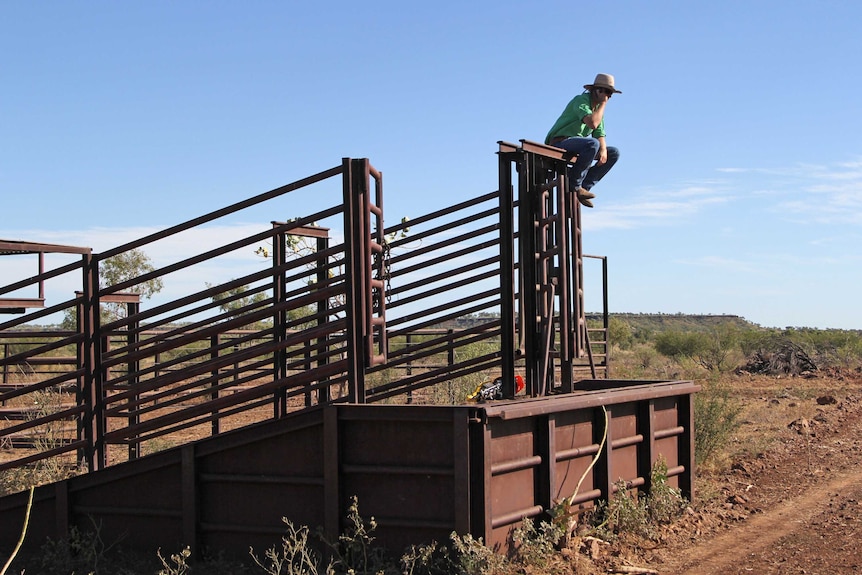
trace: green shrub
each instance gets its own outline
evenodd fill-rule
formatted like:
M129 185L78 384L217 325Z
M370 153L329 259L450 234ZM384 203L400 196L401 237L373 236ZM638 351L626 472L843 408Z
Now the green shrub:
M700 392L694 395L694 416L695 452L696 464L702 465L708 462L724 448L736 426L737 421L743 406L733 398L728 387L715 381L705 383Z
M735 357L740 349L740 338L739 331L732 325L722 325L713 328L706 332L693 332L667 331L659 334L655 340L655 348L659 353L677 360L689 359L707 370L718 372L726 371L733 367Z
M614 484L615 492L609 501L600 501L596 506L593 512L594 531L598 537L608 541L614 540L623 533L629 533L645 537L650 537L652 532L645 498L639 496L637 491L629 492L625 481L621 479Z
M655 367L659 356L659 354L654 347L644 344L639 344L633 347L633 351L639 367L643 370L648 370Z
M625 321L614 317L610 317L608 325L608 343L612 345L616 346L620 349L627 349L631 348L634 339L633 332L631 325Z
M668 469L665 461L661 458L653 464L650 474L650 487L647 493L641 493L636 490L628 490L625 481L621 479L614 484L615 492L609 501L599 501L588 519L592 521L594 533L604 539L610 541L625 533L650 538L654 537L657 525L669 523L683 512L688 505L680 490L671 486L668 480Z
M453 560L453 555L451 549L433 540L430 544L412 545L407 549L400 559L401 571L404 575L448 575L459 572Z
M653 522L659 524L669 523L683 512L689 503L682 494L680 489L672 487L669 483L667 463L660 457L652 467L650 488L646 504L648 517Z
M522 564L535 566L541 568L545 566L548 561L556 553L558 544L566 534L565 529L562 523L541 521L537 527L532 518L523 518L521 525L513 531L513 540L517 545L517 557Z
M469 534L460 536L453 532L450 537L452 545L453 561L455 569L453 573L460 575L481 575L500 572L507 562L505 558L484 545L481 538L475 539Z

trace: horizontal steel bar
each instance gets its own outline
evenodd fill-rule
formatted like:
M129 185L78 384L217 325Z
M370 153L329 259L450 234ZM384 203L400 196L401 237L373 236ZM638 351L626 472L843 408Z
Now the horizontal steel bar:
M491 466L491 475L493 476L536 467L542 464L543 458L540 456L532 456L518 459L517 459L495 464Z
M390 475L400 476L411 475L450 476L454 476L454 469L450 467L408 466L376 465L348 464L343 464L342 469L347 473L359 474Z
M661 439L669 437L681 435L685 432L685 428L681 426L660 430L654 432L654 439Z
M102 260L142 246L217 219L230 214L277 197L304 187L344 173L341 165L322 172L247 199L188 221L149 235L100 254Z
M537 505L502 515L496 516L491 518L491 526L496 529L496 528L516 523L527 517L536 517L544 512L544 507Z
M261 535L284 536L284 528L282 527L238 525L234 523L226 524L222 523L200 522L198 525L201 533L233 533L245 535Z
M480 204L484 202L498 199L499 193L496 191L477 197L428 214L410 219L409 226L413 227L468 208ZM409 237L402 240L399 240L390 244L394 247L404 243L411 241ZM401 225L396 228L402 229L405 225ZM386 233L390 233L388 229Z
M207 483L250 484L268 484L291 485L324 485L324 478L321 476L282 476L260 475L225 474L211 473L201 473L199 476L200 481Z
M644 439L643 435L638 434L633 436L623 438L615 439L611 441L611 448L620 448L638 444L642 443Z
M577 448L558 450L555 457L557 462L570 460L585 456L594 455L599 452L600 445L596 444Z
M571 504L574 505L580 504L591 500L595 500L601 497L603 493L601 489L594 489L576 495L572 498L569 498Z
M72 511L82 516L99 516L122 515L134 517L167 517L171 518L182 517L182 510L125 507L103 506L86 506L72 505Z
M426 269L437 264L446 263L454 259L466 256L490 248L495 248L499 246L500 242L499 238L495 238L481 243L474 244L458 250L452 251L445 251L441 255L431 259L423 261L412 266L403 266L396 268L394 277L398 277L404 275ZM448 246L457 244L446 244L442 248L435 246L435 253ZM411 256L417 256L420 254L411 254Z
M375 515L374 519L378 527L414 529L429 529L450 531L452 527L452 521L439 521L424 519L398 518Z
M677 476L683 474L686 470L685 466L680 465L670 468L668 468L667 473L667 477L672 477Z
M64 419L76 420L75 416L85 412L86 409L84 405L76 406L29 420L23 423L0 429L0 438L17 433L56 421Z
M570 395L556 395L552 397L541 397L515 403L507 402L498 402L484 407L485 417L498 417L502 419L514 419L550 413L631 402L636 402L641 400L692 394L700 390L700 386L688 381L674 381L672 382L653 382L642 385L624 388L574 392ZM613 382L608 380L602 382L612 386Z
M88 444L85 440L71 442L62 446L40 452L36 454L24 457L3 463L0 463L0 472L5 470L23 466L31 463L80 449L84 449Z

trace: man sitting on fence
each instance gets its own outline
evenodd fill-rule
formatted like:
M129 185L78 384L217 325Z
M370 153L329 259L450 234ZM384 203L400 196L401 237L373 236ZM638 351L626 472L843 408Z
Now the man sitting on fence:
M622 93L614 88L614 76L607 74L598 74L593 83L584 86L586 91L571 100L545 138L545 144L565 149L578 157L568 171L569 191L575 192L580 203L588 207L593 207L591 200L596 195L591 192L592 187L607 174L619 158L619 150L614 147L607 147L605 142L604 111L613 93Z

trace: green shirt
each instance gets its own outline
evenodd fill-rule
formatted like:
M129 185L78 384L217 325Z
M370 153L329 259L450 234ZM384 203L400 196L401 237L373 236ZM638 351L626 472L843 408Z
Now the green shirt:
M551 140L557 136L574 137L593 137L597 138L605 136L604 123L604 118L600 123L596 129L592 130L582 121L584 117L593 113L590 103L590 96L589 92L585 92L572 99L566 107L561 115L548 133L545 139L545 144L550 144Z

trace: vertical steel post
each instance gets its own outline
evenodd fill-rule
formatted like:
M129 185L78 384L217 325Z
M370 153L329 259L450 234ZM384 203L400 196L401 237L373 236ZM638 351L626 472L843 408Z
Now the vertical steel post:
M567 167L565 163L556 162L552 174L556 183L555 189L557 198L558 220L558 232L556 238L559 251L558 262L559 306L558 304L560 341L558 349L560 370L560 392L569 393L573 390L572 363L572 331L571 326L573 322L572 292L577 290L577 283L570 273L569 263L572 258L569 223L572 218L572 212L568 198L572 195L567 190Z
M195 443L182 446L180 467L181 477L181 508L183 541L194 553L198 554L198 488Z
M365 346L364 329L365 323L364 288L367 269L363 264L363 249L362 232L365 228L366 218L364 214L361 193L364 183L365 170L363 161L343 158L343 175L345 247L346 315L348 400L353 403L365 403L365 359L369 353Z
M140 361L135 354L127 363L128 385L134 392L130 397L129 401L134 402L134 406L130 406L130 412L136 412L128 418L128 425L131 427L140 421L140 416L136 413L140 396L137 392L139 386L140 376ZM126 345L126 349L137 349L137 345L140 340L139 323L136 317L140 310L140 304L136 302L130 302L126 304L126 318L135 318L134 322L127 324ZM129 460L135 459L141 456L141 446L137 436L129 438L128 455Z
M274 358L273 378L278 382L283 382L287 377L285 340L286 334L287 312L282 306L286 298L286 283L285 272L287 235L282 231L274 233L273 240L272 265L273 269L273 302L275 311L273 315L273 335L277 348ZM287 401L286 390L284 386L278 386L275 391L273 401L274 415L276 419L283 417L287 412ZM274 227L278 226L278 222L271 222Z
M610 367L609 314L608 289L608 264L607 257L602 257L602 266L603 318L603 324L605 336L604 355L604 378L610 378Z
M210 336L210 361L216 362L220 354L219 349L221 338L221 334L217 333ZM210 372L213 381L210 385L211 388L210 399L215 401L219 395L219 387L221 369L217 368ZM218 435L220 427L219 419L216 415L211 424L211 431L212 435ZM213 414L217 415L217 409Z
M373 202L370 187L366 191L365 209L368 216L366 233L368 246L366 250L367 264L369 266L367 290L367 333L369 354L367 366L385 363L387 356L386 305L386 292L388 280L388 262L389 256L384 227L383 192L382 174L365 159L366 176L365 181L369 183L374 182L374 191Z
M586 353L585 347L587 340L584 301L583 266L581 224L581 209L580 204L574 194L570 194L571 216L571 240L572 244L571 251L571 275L573 282L573 294L574 313L573 317L574 349L573 357L583 357Z
M644 438L641 444L637 446L636 463L639 476L644 478L644 485L642 489L644 493L649 493L652 486L652 467L658 457L655 435L656 428L655 399L641 400L636 406L636 432Z
M516 351L516 335L515 286L515 241L514 202L511 170L513 159L517 158L517 154L498 152L499 180L498 198L499 206L500 283L501 317L501 372L503 379L502 393L504 397L515 397L515 387L514 383Z
M322 286L327 285L329 278L329 270L327 257L325 256L318 259L316 263L316 280L318 285ZM316 308L318 327L328 323L329 319L330 302L328 297L317 301ZM317 363L317 367L321 367L329 363L329 358L327 342L327 336L322 336L317 339L317 346L316 353L318 358ZM318 387L316 394L316 404L324 404L329 402L331 398L329 385L324 387ZM329 237L316 239L316 249L318 254L326 254L329 247Z
M609 502L613 496L614 481L613 476L613 449L612 445L613 437L612 429L613 415L613 408L610 404L603 408L593 408L592 428L593 432L593 442L600 445L604 434L604 448L600 454L593 471L594 481L594 488L601 490L604 501Z
M84 371L82 383L79 387L81 391L81 399L85 409L83 430L87 444L85 448L85 460L89 472L104 468L107 463L104 435L105 431L103 397L103 372L101 366L101 349L102 341L100 325L99 284L99 269L98 260L90 254L85 254L83 269L83 290L81 298L81 316L79 323L79 329L82 336L82 360Z
M685 429L679 437L678 452L678 462L684 469L682 473L678 478L678 487L681 491L683 496L690 501L694 501L694 485L696 461L695 454L694 400L696 396L692 393L679 396L677 405L679 425Z
M518 209L519 219L519 279L521 340L523 347L526 393L534 397L540 394L541 386L538 358L539 348L538 344L539 338L537 316L539 312L537 305L537 292L538 280L536 272L537 234L535 216L538 212L540 200L534 192L532 175L533 167L529 154L522 154L519 163Z

